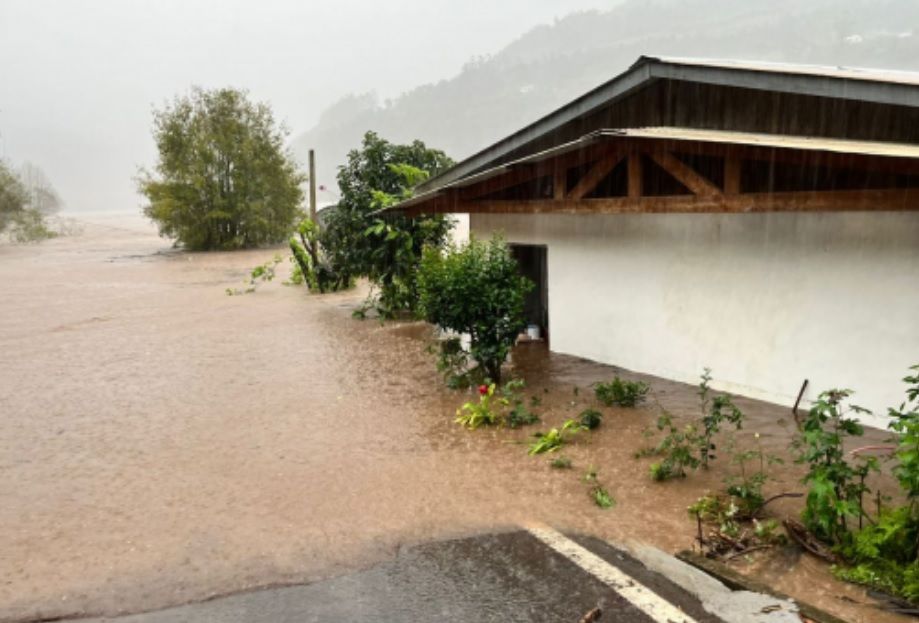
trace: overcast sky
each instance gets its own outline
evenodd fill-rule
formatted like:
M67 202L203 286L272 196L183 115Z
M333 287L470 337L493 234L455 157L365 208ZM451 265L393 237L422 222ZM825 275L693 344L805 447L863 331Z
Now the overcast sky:
M43 168L64 199L68 210L124 210L141 205L131 180L138 165L151 165L155 155L150 133L151 109L194 85L248 88L254 98L270 102L278 119L285 121L294 135L314 125L320 111L346 93L375 90L384 99L419 85L455 75L471 56L495 52L527 30L578 9L612 6L613 0L336 0L322 2L281 0L0 0L0 156L16 164L29 160Z

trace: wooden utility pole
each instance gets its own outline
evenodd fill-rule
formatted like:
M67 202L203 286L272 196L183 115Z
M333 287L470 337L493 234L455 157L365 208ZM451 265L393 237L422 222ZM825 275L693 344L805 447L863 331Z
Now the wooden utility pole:
M315 174L315 154L313 149L309 149L309 195L310 217L313 222L318 224L317 217L316 181Z

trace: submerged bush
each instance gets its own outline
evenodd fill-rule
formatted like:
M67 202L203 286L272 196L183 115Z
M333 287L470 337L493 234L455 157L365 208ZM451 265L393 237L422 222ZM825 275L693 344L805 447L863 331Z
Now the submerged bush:
M866 475L876 467L876 460L869 459L857 464L846 458L844 447L846 437L861 437L865 429L854 419L846 416L850 413L868 413L865 409L852 405L846 408L843 403L854 393L849 390L832 389L821 393L804 422L800 436L793 441L798 453L797 462L807 464L808 470L802 482L808 486L805 509L801 515L805 525L817 538L833 546L844 543L852 527L848 520L861 518L865 513L862 502L864 494L869 491L865 484Z
M816 456L817 443L812 441L807 447L811 449L811 473L818 471L822 480L813 479L806 512L816 518L827 517L815 526L825 537L827 531L837 544L836 550L848 564L833 568L837 577L919 603L919 366L912 366L910 374L903 379L908 386L904 403L887 411L894 420L889 427L897 433L894 474L907 498L907 504L891 509L881 509L878 496L878 517L854 533L845 532L850 527L844 520L856 513L867 516L861 499L868 490L863 481L870 464L853 467L846 464L837 451L836 437L859 432L856 426L843 422L835 400L846 396L830 393L817 406L833 424L829 431L811 433L823 445L829 448L827 456L831 462ZM819 504L811 505L810 500L816 485ZM823 481L832 483L829 489Z
M154 113L154 135L159 157L154 172L142 171L137 181L138 189L149 201L143 212L158 225L161 235L171 237L188 249L199 250L247 248L284 241L298 215L303 196L301 185L305 179L285 145L286 131L277 125L268 105L251 103L246 92L233 89L204 90L195 87L189 96L177 98L172 104Z
M595 395L598 401L607 406L634 407L643 402L650 388L646 383L624 380L617 376L613 380L607 383L597 383L595 387Z
M849 562L849 566L836 566L833 574L844 580L869 586L912 601L919 601L919 566L916 549L919 538L919 522L907 505L896 509L882 512L874 525L868 525L854 535L850 541L839 549L839 553Z
M418 278L421 310L424 318L444 330L471 336L469 354L476 362L486 377L495 382L501 380L501 368L520 332L526 325L524 314L524 298L534 284L519 274L519 267L502 238L496 236L487 242L471 239L465 245L448 249L446 254L435 248L428 248L424 253Z
M598 428L602 421L602 413L594 409L586 409L579 414L579 420L583 427L590 430Z
M511 428L515 428L536 422L539 418L525 407L522 392L526 384L520 379L514 379L499 388L495 383L479 385L478 390L479 398L478 402L470 401L463 404L457 411L456 422L470 429L475 429L482 425L499 425L503 424Z
M573 419L568 419L563 424L561 428L553 428L545 433L539 433L535 434L536 440L529 446L528 455L535 455L550 452L555 452L565 444L571 436L585 429L579 422Z
M725 421L740 429L745 416L726 393L710 397L711 389L709 383L712 378L708 367L703 372L697 393L700 398L700 407L701 415L698 421L687 424L682 427L675 424L670 413L663 410L657 421L657 429L667 433L656 447L638 455L651 454L661 456L662 460L651 465L650 469L652 480L661 481L676 477L684 477L687 469L707 468L710 461L714 459L716 447L713 440Z

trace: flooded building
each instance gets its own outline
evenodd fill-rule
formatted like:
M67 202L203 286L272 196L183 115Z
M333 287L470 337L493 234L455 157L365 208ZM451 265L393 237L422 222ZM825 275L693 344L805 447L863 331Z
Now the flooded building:
M515 133L487 147L419 187L416 196L395 208L410 213L467 213L474 236L502 232L537 287L528 310L530 321L541 326L553 350L675 380L695 382L704 367L712 367L722 389L782 404L793 404L805 379L811 382L803 398L814 398L821 388L846 387L857 390L857 402L882 413L902 400L902 375L919 360L919 74L806 66L642 57L626 72Z

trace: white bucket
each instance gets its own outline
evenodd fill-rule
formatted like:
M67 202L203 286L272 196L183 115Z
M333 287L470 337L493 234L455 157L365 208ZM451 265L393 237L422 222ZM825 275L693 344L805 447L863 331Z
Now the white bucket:
M540 326L533 324L527 325L527 334L528 338L532 340L536 340L540 339Z

